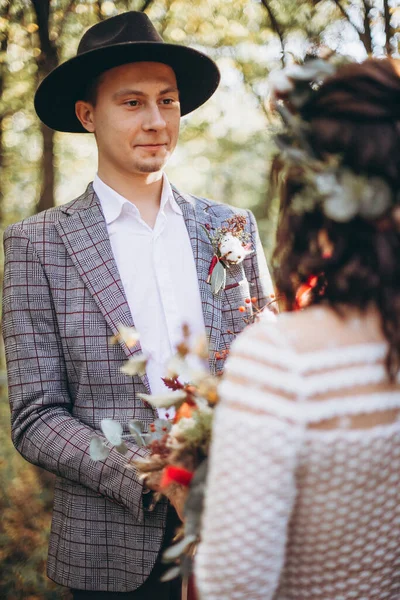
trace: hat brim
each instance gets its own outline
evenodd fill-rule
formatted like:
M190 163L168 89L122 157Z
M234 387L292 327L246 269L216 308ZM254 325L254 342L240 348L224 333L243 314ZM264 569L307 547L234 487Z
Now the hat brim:
M126 42L92 50L73 57L56 68L43 80L36 91L34 105L39 118L49 127L57 131L77 133L87 133L75 115L75 102L81 99L89 81L106 71L119 65L135 62L159 62L169 65L175 72L180 96L181 114L183 116L193 111L209 99L219 85L220 73L215 63L203 53L188 47L160 42Z

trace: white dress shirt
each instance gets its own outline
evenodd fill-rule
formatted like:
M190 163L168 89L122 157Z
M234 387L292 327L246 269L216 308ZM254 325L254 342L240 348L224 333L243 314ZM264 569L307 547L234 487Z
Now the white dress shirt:
M151 357L146 368L152 394L163 393L166 389L161 379L166 373L166 363L175 352L177 344L182 341L182 324L188 324L193 338L206 334L196 268L190 240L182 212L173 195L171 187L164 173L160 207L155 224L153 229L144 222L137 207L107 185L96 175L93 186L101 204L107 227L112 249L135 326L140 334L140 341L143 352Z

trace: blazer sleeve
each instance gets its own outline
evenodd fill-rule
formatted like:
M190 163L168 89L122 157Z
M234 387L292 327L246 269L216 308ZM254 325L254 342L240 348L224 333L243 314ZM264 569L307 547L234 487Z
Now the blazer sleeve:
M142 485L139 481L135 470L126 467L128 460L145 456L146 451L129 442L127 455L123 456L113 449L105 461L94 461L90 458L89 447L93 430L72 416L66 369L49 285L39 258L25 231L19 226L13 225L6 230L4 238L5 259L3 293L3 328L8 376L9 395L12 419L12 439L16 448L28 461L64 478L80 484L127 508L139 522L143 518L142 497Z
M250 258L251 265L248 279L252 285L251 290L251 296L257 298L258 307L261 309L271 302L271 297L274 293L274 287L270 272L267 263L263 247L262 246L255 218L251 211L247 211L249 219L250 227L251 239L254 251ZM275 307L275 303L271 306Z

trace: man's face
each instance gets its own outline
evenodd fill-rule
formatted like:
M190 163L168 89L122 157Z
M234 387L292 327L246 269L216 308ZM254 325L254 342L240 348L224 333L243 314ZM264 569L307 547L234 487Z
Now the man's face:
M99 150L99 164L114 169L122 175L154 173L162 170L170 157L177 143L180 123L180 111L179 96L175 74L171 67L160 63L150 62L124 64L105 72L99 79L95 104L78 102L86 108L85 114L90 120L83 125L90 131L94 132Z

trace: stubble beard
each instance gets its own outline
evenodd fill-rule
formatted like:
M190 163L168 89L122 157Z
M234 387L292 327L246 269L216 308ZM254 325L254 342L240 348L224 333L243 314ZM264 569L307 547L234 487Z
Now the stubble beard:
M165 166L168 160L152 159L154 160L142 161L138 161L134 164L134 168L137 172L144 173L153 173L161 171Z

